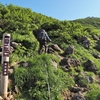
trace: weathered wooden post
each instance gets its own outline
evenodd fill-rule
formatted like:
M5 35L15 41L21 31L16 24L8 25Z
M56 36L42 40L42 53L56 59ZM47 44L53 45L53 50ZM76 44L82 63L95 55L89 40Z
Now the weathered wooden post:
M0 89L1 95L3 98L7 97L8 87L8 73L9 59L10 45L10 34L3 34L2 48L2 59L1 63L2 67L1 80L1 85Z

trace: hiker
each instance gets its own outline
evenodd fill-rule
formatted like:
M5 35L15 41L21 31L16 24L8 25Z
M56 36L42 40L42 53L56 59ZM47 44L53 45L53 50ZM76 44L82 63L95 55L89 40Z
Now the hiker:
M43 29L42 28L38 34L39 46L40 46L39 49L39 53L40 55L42 53L43 45L45 49L45 53L47 53L47 40L51 41L51 40L48 35L46 31Z

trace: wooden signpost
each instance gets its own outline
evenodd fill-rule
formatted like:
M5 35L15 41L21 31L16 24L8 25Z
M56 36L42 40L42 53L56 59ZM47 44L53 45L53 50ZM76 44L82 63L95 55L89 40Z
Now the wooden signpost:
M9 59L10 45L10 34L3 34L2 48L2 59L1 63L2 67L1 82L0 92L2 97L7 97L8 87L8 73Z

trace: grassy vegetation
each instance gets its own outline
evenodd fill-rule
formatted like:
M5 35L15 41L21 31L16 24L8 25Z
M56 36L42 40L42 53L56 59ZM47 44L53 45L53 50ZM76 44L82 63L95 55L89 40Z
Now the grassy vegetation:
M4 5L0 4L0 39L2 39L2 37L3 33L7 33L11 34L11 42L15 42L19 44L18 45L10 55L10 65L13 65L13 63L18 62L24 61L29 63L29 67L24 67L19 65L15 66L14 70L14 74L11 76L13 79L13 84L10 88L12 92L15 85L19 88L20 93L15 97L19 100L48 100L48 98L51 98L51 100L63 100L62 95L61 97L61 92L69 90L71 87L75 85L75 82L74 77L77 76L81 78L80 72L86 73L85 74L85 76L91 76L95 81L95 76L100 74L100 59L95 58L92 54L95 53L99 55L100 55L100 53L95 47L97 43L97 40L92 38L94 35L98 37L100 37L100 25L99 27L100 18L87 18L71 21L60 21L56 19L40 14L33 12L28 8L24 8L12 5L12 4L8 5ZM80 61L82 63L76 69L72 66L70 67L68 72L64 72L59 64L61 59L57 58L59 53L51 54L46 54L38 55L38 52L39 44L35 36L34 35L35 31L40 28L44 28L47 32L52 40L52 43L47 43L50 44L56 44L64 51L59 54L63 56L63 53L66 49L68 46L73 45L75 49L75 53L70 55L66 55L65 57L69 56ZM85 96L87 100L99 100L100 96L99 97L100 93L98 88L98 84L94 81L91 85L88 81L84 79L80 79L81 80L79 82L83 85L87 85L89 88L89 90ZM87 61L87 60L91 60L96 66L99 69L96 74L92 73L94 72L84 71L84 68L83 63ZM85 36L88 38L91 43L90 47L89 49L85 49L81 43L78 43L78 39L83 37ZM58 65L57 64L57 69L52 65L52 61L55 61ZM1 46L3 45L0 42ZM49 83L49 87L48 89L48 85Z
M22 91L24 91L25 96L26 94L26 99L28 96L28 99L33 100L31 99L40 100L40 99L43 100L45 99L46 100L49 98L49 94L51 99L52 100L60 100L61 96L61 90L62 92L65 88L65 90L69 88L74 85L74 81L73 80L67 73L63 72L60 68L56 69L51 65L51 56L52 56L52 60L56 60L57 61L52 55L42 55L40 56L35 56L33 59L29 60L30 64L31 65L27 68L16 68L15 71L14 75L15 83L20 89ZM47 89L50 88L50 90ZM48 86L49 84L49 88Z

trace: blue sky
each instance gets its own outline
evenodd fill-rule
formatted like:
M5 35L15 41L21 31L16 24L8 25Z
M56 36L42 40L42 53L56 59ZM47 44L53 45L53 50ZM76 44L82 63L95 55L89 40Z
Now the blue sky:
M26 8L29 8L34 12L40 13L44 15L49 16L53 18L55 18L61 20L73 20L81 18L92 17L100 17L100 0L0 0L0 3L5 4L3 5L7 4L11 4L19 6Z

